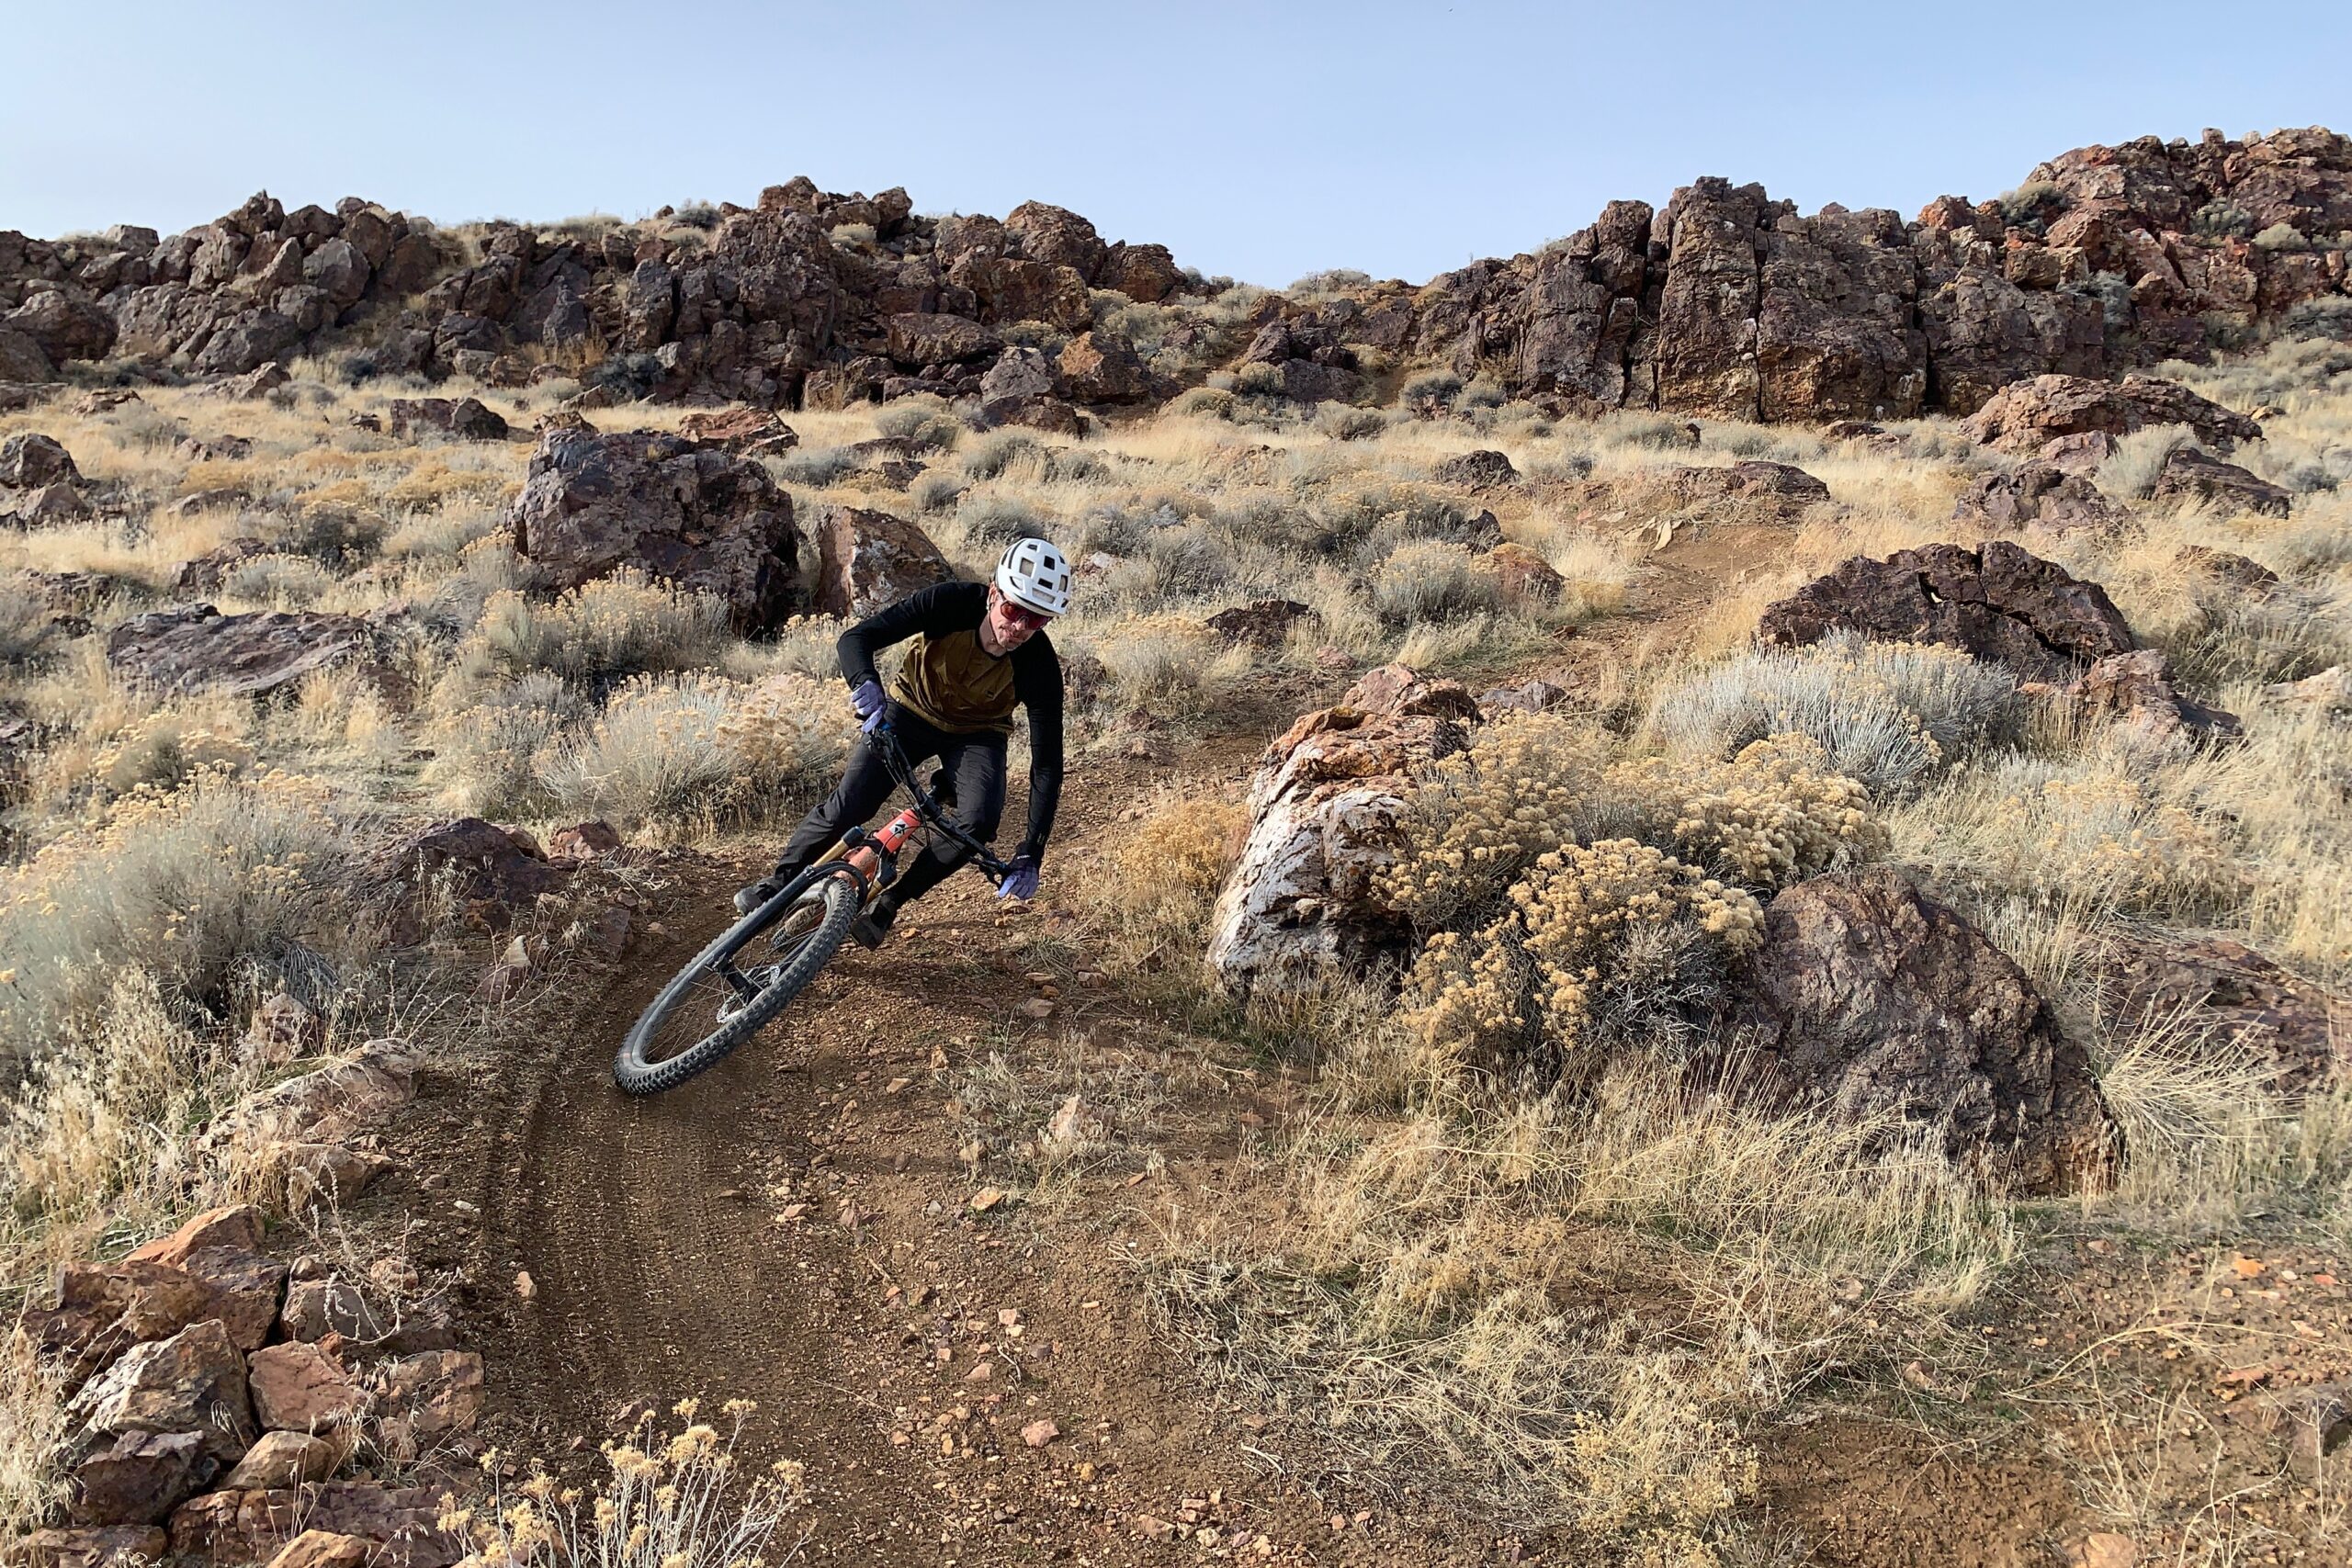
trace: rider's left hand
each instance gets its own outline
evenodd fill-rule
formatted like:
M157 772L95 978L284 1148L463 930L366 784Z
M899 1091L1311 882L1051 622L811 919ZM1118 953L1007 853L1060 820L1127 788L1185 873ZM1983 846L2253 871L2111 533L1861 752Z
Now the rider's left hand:
M1039 857L1035 852L1023 850L1008 863L1006 874L1000 885L1000 898L1025 900L1035 897L1038 887L1040 872Z

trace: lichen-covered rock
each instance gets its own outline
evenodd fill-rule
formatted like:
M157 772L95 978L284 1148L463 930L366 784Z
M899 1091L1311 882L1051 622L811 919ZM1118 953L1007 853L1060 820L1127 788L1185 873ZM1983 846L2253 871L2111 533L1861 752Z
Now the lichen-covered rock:
M1490 449L1480 449L1456 455L1441 460L1431 468L1431 478L1438 482L1476 491L1510 486L1517 482L1519 476L1507 454Z
M28 432L0 439L0 488L21 490L38 489L57 483L79 484L83 477L66 447L50 435Z
M1252 780L1249 799L1250 828L1240 859L1216 907L1207 957L1208 971L1224 989L1238 996L1307 984L1328 965L1359 964L1400 951L1408 934L1400 918L1373 889L1375 875L1393 862L1400 847L1398 823L1411 771L1468 745L1456 693L1475 718L1475 705L1458 686L1434 694L1406 676L1374 681L1363 706L1343 705L1306 715L1268 748Z
M208 1483L218 1469L217 1461L203 1452L203 1436L193 1430L165 1433L134 1431L122 1433L109 1445L96 1450L72 1469L66 1514L73 1523L82 1526L153 1525L163 1520L192 1490Z
M23 1568L108 1568L126 1563L151 1564L161 1561L171 1546L165 1530L151 1526L130 1525L96 1528L37 1529L24 1539L17 1551Z
M727 604L737 630L748 634L778 626L806 599L796 567L798 540L790 501L758 462L713 450L677 436L639 433L601 435L584 429L550 429L531 457L526 483L508 512L516 552L537 564L554 585L566 589L631 567L687 590L712 594Z
M1841 1120L1928 1129L1957 1157L1969 1160L2021 1191L2050 1192L2098 1185L2114 1168L2118 1140L2086 1052L2066 1037L2024 972L1957 913L1918 892L1893 868L1814 878L1781 893L1766 908L1764 941L1752 957L1751 1021L1784 1089L1793 1100Z
M356 1423L370 1408L368 1392L334 1357L316 1343L296 1341L266 1347L249 1358L249 1382L254 1416L262 1428L316 1434Z
M1718 507L1736 514L1791 521L1800 518L1808 507L1832 499L1826 483L1792 465L1758 460L1745 460L1723 467L1687 466L1666 468L1650 477L1652 482L1668 491L1682 506L1705 509Z
M275 1490L318 1483L332 1475L344 1458L344 1448L336 1442L292 1430L266 1431L221 1482L223 1490Z
M884 512L831 503L820 504L809 522L819 547L820 560L813 606L819 613L851 619L861 619L918 590L955 579L954 568L918 525Z
M1210 630L1227 641L1254 648L1278 648L1286 640L1294 625L1316 619L1315 613L1305 604L1281 599L1267 599L1225 609L1209 616L1204 623Z
M384 406L383 417L387 432L395 435L437 434L469 441L506 440L513 433L508 422L473 397L452 400L438 398L392 400Z
M2096 660L2133 649L2133 634L2103 590L2006 540L1992 540L1976 552L1945 543L1898 552L1882 561L1858 556L1767 608L1758 623L1759 637L1784 646L1806 646L1842 629L1876 640L1935 642L2005 664L2021 679L2065 683Z
M2243 727L2235 715L2203 705L2174 686L2167 660L2159 649L2142 649L2097 660L2068 690L2090 712L2118 716L2154 737L2184 737L2196 741L2232 740L2240 738Z
M183 1505L170 1518L170 1550L210 1568L242 1568L274 1562L297 1530L355 1538L369 1544L368 1568L451 1568L464 1554L464 1541L440 1526L439 1494L432 1487L394 1488L369 1482L344 1482L290 1491L222 1491L200 1495ZM323 1560L343 1568L343 1557L330 1553Z

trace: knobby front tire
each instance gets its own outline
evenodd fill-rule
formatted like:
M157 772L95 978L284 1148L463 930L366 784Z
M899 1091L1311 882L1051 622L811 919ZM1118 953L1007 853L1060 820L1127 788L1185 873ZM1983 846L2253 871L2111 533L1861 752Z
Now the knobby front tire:
M613 1065L614 1081L627 1093L641 1096L662 1092L711 1067L769 1023L831 959L845 939L861 903L857 880L845 871L819 880L777 915L763 908L721 933L665 987L629 1032ZM764 945L766 930L797 916L815 918L757 994L735 1008L737 997L714 963L732 942L744 951Z

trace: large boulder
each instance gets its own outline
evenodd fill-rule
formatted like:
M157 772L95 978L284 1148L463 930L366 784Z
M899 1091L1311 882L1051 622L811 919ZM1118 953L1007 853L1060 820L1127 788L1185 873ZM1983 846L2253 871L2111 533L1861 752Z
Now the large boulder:
M0 384L36 385L54 380L56 372L49 357L33 339L16 330L0 327Z
M810 522L820 555L813 607L821 614L859 620L922 588L955 580L955 569L923 531L913 523L884 512L831 503L820 505Z
M1996 529L2039 528L2052 534L2077 529L2112 527L2129 521L2129 512L2102 493L2087 477L2039 459L2014 468L1989 471L1972 482L1954 506L1952 520Z
M83 478L68 450L51 436L30 432L9 436L0 443L0 489L32 490L58 483L79 484Z
M2066 1037L2025 973L1958 913L1918 892L1895 869L1816 877L1781 893L1766 908L1763 942L1752 957L1751 1021L1783 1089L1795 1100L1845 1122L1877 1122L1936 1136L1950 1152L2028 1193L2068 1190L2098 1183L2114 1166L2117 1137L2086 1052Z
M2030 453L2056 437L2095 432L2119 436L2150 426L2179 424L2189 426L2199 436L2225 449L2235 441L2260 439L2259 424L2174 382L2144 377L2112 382L2052 373L2006 387L1989 399L1962 426L1971 438L2003 450Z
M114 345L118 331L113 314L93 301L63 289L50 289L30 295L16 310L0 319L0 330L17 333L33 343L51 362L60 364L72 359L101 359Z
M235 1463L256 1435L247 1389L245 1362L221 1322L208 1320L192 1325L164 1340L137 1345L74 1396L65 1412L77 1429L77 1443L91 1447L126 1433L198 1433L200 1453L221 1467Z
M345 615L277 612L226 616L210 604L144 614L120 623L107 634L107 665L129 683L161 690L257 694L288 684L315 671L347 663L380 664L381 653L375 627L365 620Z
M2192 446L2181 446L2166 455L2152 493L2156 500L2185 499L2211 503L2232 512L2245 512L2284 517L2291 511L2292 493L2239 466L2225 462Z
M1265 750L1248 795L1251 826L1240 858L1216 905L1206 962L1212 976L1230 994L1276 991L1309 983L1329 965L1362 964L1401 951L1410 935L1400 916L1375 893L1373 881L1402 848L1398 825L1413 770L1468 745L1463 718L1476 716L1476 704L1453 682L1429 684L1400 667L1387 667L1366 677L1340 705L1306 715Z
M1080 402L1111 403L1132 401L1148 395L1150 376L1139 358L1125 344L1088 331L1072 339L1062 350L1058 362L1061 383L1069 397Z
M1453 456L1441 460L1432 467L1431 477L1436 482L1476 491L1508 487L1517 482L1519 474L1506 453L1490 449L1479 449Z
M728 604L736 630L748 634L773 629L806 601L797 565L798 542L790 501L758 462L706 448L678 436L641 433L604 435L583 429L553 428L545 433L530 461L526 484L508 511L516 551L537 564L557 587L570 588L630 566L687 590L713 594Z
M1898 552L1883 561L1857 556L1766 609L1758 624L1759 637L1784 646L1805 646L1842 629L1874 640L1939 642L2006 665L2020 679L2064 683L2095 660L2132 650L2134 636L2103 590L2006 540L1992 540L1978 552L1945 543Z

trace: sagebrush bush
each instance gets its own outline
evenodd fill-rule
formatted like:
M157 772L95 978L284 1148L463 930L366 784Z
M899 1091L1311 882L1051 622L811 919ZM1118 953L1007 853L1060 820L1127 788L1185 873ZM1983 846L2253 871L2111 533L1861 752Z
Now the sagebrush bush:
M475 632L474 646L494 666L512 674L548 670L573 679L606 681L638 673L686 669L713 662L728 634L727 604L714 596L685 592L627 570L569 592L550 604L534 603L518 592L503 591L491 595Z
M1399 389L1399 405L1410 412L1424 418L1442 413L1451 406L1463 389L1463 378L1453 372L1440 369L1421 372L1407 378Z
M1668 746L1687 753L1722 758L1770 735L1796 732L1821 745L1831 766L1886 798L1915 790L1945 768L2018 738L2026 709L2011 675L1956 649L1932 645L1874 642L1840 632L1814 646L1798 649L1762 648L1701 671L1662 691L1652 705L1649 725Z
M538 770L549 746L578 725L591 709L586 700L552 672L535 671L512 682L471 694L462 705L454 705L426 731L435 753L422 775L448 809L492 818L540 816L551 806L538 782Z
M1017 465L1031 471L1038 481L1052 478L1055 457L1049 448L1035 436L1017 432L1001 431L988 434L976 442L966 454L961 466L967 478L984 482L1002 479Z
M1001 547L1025 537L1045 537L1049 532L1046 523L1030 505L1008 496L967 492L956 503L955 518L967 541L988 547Z
M0 581L0 665L11 666L27 662L44 651L52 639L51 614L43 597L28 584L14 581Z
M1417 540L1398 546L1382 563L1373 580L1373 601L1381 617L1395 627L1419 623L1457 621L1498 611L1501 604L1499 579L1464 547L1438 540Z
M599 719L543 752L535 771L539 789L561 811L609 816L673 838L688 837L723 824L764 824L802 807L845 756L847 723L841 703L811 677L782 673L750 688L723 677L700 673L639 676L617 690Z
M1235 682L1252 668L1249 649L1227 647L1197 621L1176 615L1150 615L1129 618L1088 629L1085 647L1102 660L1113 686L1113 699L1125 708L1165 717L1191 718L1216 709Z
M2153 492L2167 459L2175 450L2198 445L2194 432L2185 425L2149 426L2115 438L2115 446L2096 471L2097 487L2112 495L2130 500L2146 500Z
M121 968L135 963L153 974L170 1005L210 1008L225 1001L232 976L248 970L273 971L316 950L365 950L368 933L353 919L347 877L360 859L349 832L328 812L322 787L272 774L245 784L201 775L179 790L135 794L96 826L67 832L0 880L0 966L10 977L0 988L0 1041L21 1058L85 1037L103 1017L106 997Z
M875 417L875 428L879 435L904 441L915 451L926 453L943 453L952 450L963 435L965 427L941 402L909 398L888 405Z

